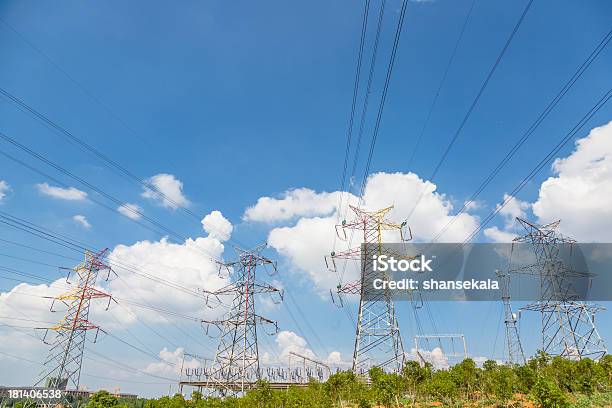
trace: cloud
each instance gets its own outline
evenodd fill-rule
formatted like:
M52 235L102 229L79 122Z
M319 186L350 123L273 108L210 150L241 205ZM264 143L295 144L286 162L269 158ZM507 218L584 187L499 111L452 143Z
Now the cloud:
M291 352L299 354L313 359L318 360L333 366L345 366L350 363L343 361L340 351L331 351L326 359L319 359L311 349L307 347L307 343L305 339L298 335L294 332L285 330L278 333L275 340L279 351L279 358L284 362L288 362L289 358ZM291 356L292 360L300 357Z
M299 188L286 191L281 198L262 197L258 199L256 204L246 209L243 218L246 221L252 221L272 223L282 221L287 221L299 217L309 217L327 215L332 214L336 209L338 205L340 196L338 192L329 193L325 192L319 193L307 188Z
M39 284L21 283L6 292L0 292L0 316L12 316L11 321L0 320L0 342L3 351L17 355L25 355L29 358L36 361L42 361L49 350L49 346L44 344L42 340L47 328L59 323L67 311L67 306L59 301L52 302L52 298L71 291L77 286L73 278L69 285L64 278L60 278L49 284ZM135 321L132 317L124 313L117 315L111 315L112 311L105 311L107 304L105 300L100 299L91 301L88 319L106 330L119 330ZM52 342L55 335L53 331L49 331L46 335L46 341ZM5 323L17 327L4 326ZM104 289L96 285L97 289ZM54 312L51 311L52 304Z
M164 238L158 241L140 241L130 245L119 245L114 248L108 258L114 269L121 277L110 282L110 291L118 298L130 299L137 303L173 311L179 314L196 317L216 316L224 311L220 308L214 309L206 307L204 298L198 291L202 289L215 290L228 283L227 279L219 276L215 259L220 259L224 249L223 244L217 239L209 236L186 240L182 243L173 243ZM140 317L150 321L165 323L169 320L184 319L160 314L152 310L132 307Z
M337 367L343 369L348 369L351 367L352 363L351 361L346 361L342 358L342 354L338 351L334 351L330 352L326 360L325 361L329 366L333 367Z
M610 242L612 236L612 121L602 126L592 129L587 136L576 141L574 150L568 157L556 159L552 166L554 176L550 177L541 184L537 200L533 204L533 213L537 216L540 223L547 223L561 218L560 230L579 241L594 242Z
M138 205L136 204L129 203L125 203L117 208L118 212L127 217L133 220L138 220L142 218L143 209Z
M504 243L508 243L512 242L512 240L518 236L517 234L512 232L501 230L495 226L494 227L486 228L483 232L485 236L495 242Z
M182 366L185 369L193 369L200 368L203 366L200 362L193 358L188 357L184 358L184 348L181 347L177 348L173 351L169 351L165 346L158 354L161 361L148 364L144 371L151 374L163 376L169 376L180 375Z
M226 285L229 281L218 276L218 269L214 259L220 259L224 249L222 242L211 236L188 239L181 243L171 243L165 238L158 241L140 241L133 244L115 246L108 258L118 276L108 282L99 281L97 288L107 293L111 293L118 303L111 303L110 309L106 311L107 300L103 299L92 301L90 312L91 321L123 338L123 331L138 321L154 323L157 327L178 322L197 324L192 320L183 319L181 315L205 319L217 319L223 311L220 307L214 309L206 307L202 294L197 289L214 290ZM6 292L0 291L0 316L13 316L37 321L12 321L8 324L32 327L47 327L61 319L65 308L59 301L55 305L56 313L50 312L51 298L74 288L75 282L69 285L63 277L49 285L21 283ZM30 359L43 361L49 346L14 329L1 326L6 322L0 319L0 344L6 345L2 350L17 355L24 355L24 349ZM182 350L162 349L159 354L161 359L176 363L180 354L182 362ZM168 373L174 368L156 360L145 369L152 373ZM186 367L192 367L199 363L186 359ZM99 340L109 343L114 341L101 334ZM161 309L172 311L172 315L165 314ZM0 356L0 364L4 364L4 357ZM22 330L34 333L30 328Z
M275 340L279 350L279 358L283 361L288 361L291 352L293 352L311 358L316 359L316 355L311 349L307 347L307 343L305 339L293 332L284 330L278 333Z
M336 222L336 217L316 218L302 218L292 227L275 228L269 233L268 244L278 252L289 260L292 268L306 272L309 279L319 288L326 292L330 288L337 285L337 279L334 274L326 269L323 256L331 252L334 240L334 226Z
M448 357L443 351L440 347L434 347L431 351L420 349L418 356L415 348L412 348L409 354L411 357L418 361L424 360L432 365L435 369L448 369L450 366Z
M323 256L331 252L336 241L336 251L347 248L348 243L337 239L334 235L338 216L337 203L338 193L321 193L293 194L291 189L282 200L269 199L261 200L252 208L256 208L263 201L266 212L258 211L260 219L286 219L286 214L304 214L293 225L274 228L269 232L268 243L289 261L291 266L295 271L306 272L305 277L312 281L322 293L337 285L338 277L325 267ZM411 228L415 241L429 241L445 228L454 215L453 205L446 195L438 192L435 184L423 180L413 173L375 173L368 178L365 190L363 207L371 210L384 208L394 204L394 208L387 217L399 223L407 219L412 211L408 224ZM460 242L478 226L478 219L467 211L458 216L439 238L440 242ZM353 215L349 210L344 215L346 202L356 203L356 196L345 197L341 218L351 219ZM343 281L349 281L357 277L357 267L349 266ZM385 236L386 240L399 240L398 234ZM420 195L421 199L415 209L416 200ZM308 209L306 205L314 205L314 209ZM312 195L320 194L321 198L316 198ZM335 209L329 214L329 208ZM352 245L359 243L356 239ZM304 198L304 203L298 198Z
M77 201L81 201L87 199L87 193L83 191L77 189L73 187L65 188L60 187L52 186L45 182L45 183L36 184L38 191L43 194L55 198L64 200Z
M91 302L90 319L104 329L110 330L122 336L121 332L138 321L149 322L159 325L169 324L175 321L191 321L178 316L208 319L219 318L223 308L207 308L199 289L215 290L227 284L227 279L218 276L218 269L214 259L220 259L224 249L222 242L212 236L188 239L182 243L171 243L165 238L158 241L140 241L130 245L117 245L107 257L118 277L106 282L99 279L96 288L112 295L119 303L111 303L110 309L106 311L107 302L104 298ZM61 319L66 308L59 302L55 302L54 313L50 312L51 298L75 288L76 281L69 285L63 277L50 284L38 284L20 283L10 290L0 293L0 316L13 316L37 321L10 322L15 325L37 327L47 327ZM41 360L48 349L42 342L27 343L15 330L0 325L0 344L15 344L14 354L22 355L22 346L27 344L27 351L38 350ZM162 359L176 362L178 354L182 356L182 350L169 351L164 349L159 353ZM163 372L169 368L166 363L157 362L146 367L149 372ZM165 314L161 309L172 311L172 315ZM186 359L186 363L189 368L191 363ZM5 351L11 352L8 346Z
M506 219L506 227L510 228L515 225L515 219L518 217L522 218L526 218L526 211L531 207L530 203L520 200L504 192L503 198L503 202L507 203L502 208L501 204L496 204L496 210L499 210L499 214Z
M231 235L233 228L232 224L224 217L220 211L215 210L209 214L204 217L201 221L204 230L212 237L220 240L221 241L227 241Z
M5 198L7 194L10 190L10 186L9 185L6 181L2 180L0 180L0 202Z
M146 180L147 183L154 187L154 189L149 188L145 188L142 194L142 197L156 201L164 207L174 209L181 207L187 207L190 203L182 191L183 183L172 174L160 173Z
M484 207L484 203L481 201L476 200L472 201L467 201L467 199L464 203L464 205L468 211L471 210L478 210L483 208Z
M56 313L50 312L51 298L60 294L67 290L67 285L65 279L61 278L50 284L36 284L20 283L7 292L0 292L0 315L5 316L26 317L30 319L37 320L44 322L53 322L57 320ZM32 326L41 326L41 323L36 323Z
M76 215L71 218L76 222L76 223L83 227L83 228L88 230L91 229L91 225L87 219L84 215Z

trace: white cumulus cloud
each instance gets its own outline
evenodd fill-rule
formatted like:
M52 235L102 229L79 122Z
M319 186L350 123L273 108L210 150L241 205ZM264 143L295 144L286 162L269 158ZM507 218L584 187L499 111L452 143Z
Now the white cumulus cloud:
M180 375L181 367L185 369L192 369L201 368L202 364L197 360L191 357L184 357L184 348L180 347L172 351L165 347L158 353L160 361L148 364L144 371L151 374L163 376L173 376Z
M320 193L320 199L314 198L312 193L302 194L293 194L291 189L283 199L276 200L268 198L264 199L266 214L276 214L260 217L266 220L288 219L280 216L284 214L301 215L293 225L274 228L269 233L268 244L289 260L292 267L297 271L307 272L305 276L313 282L317 288L324 292L337 285L337 277L325 267L323 256L331 252L336 241L336 251L346 249L348 243L335 239L335 228L338 218L338 211L333 209L338 203L338 193ZM460 242L478 226L478 219L468 212L459 215L450 226L445 228L456 213L449 198L438 191L435 184L423 180L413 173L375 173L368 178L363 199L363 207L370 210L375 210L394 205L394 209L388 214L388 219L401 223L412 213L408 223L411 228L415 241L428 241L435 237L440 230L447 228L438 240L442 242ZM342 218L350 219L354 216L350 210L345 213L347 201L354 204L358 201L354 196L344 197ZM344 280L349 281L356 276L356 266L349 266ZM399 236L390 236L385 239L399 240ZM315 205L313 210L306 209L309 204ZM247 209L246 218L253 219L249 214ZM360 240L355 240L352 245L357 245ZM304 198L305 202L299 201L300 196ZM252 209L258 207L260 200ZM420 201L414 206L420 196Z
M214 210L209 214L204 217L201 221L204 230L212 237L220 240L221 241L227 241L230 237L233 230L232 224L224 217L220 211Z
M55 198L64 200L75 201L81 201L87 199L87 193L78 189L74 187L65 188L54 186L52 186L45 182L36 185L36 187L40 193Z
M318 193L313 190L306 188L299 188L286 191L281 198L262 197L257 200L256 204L246 209L242 219L247 221L270 222L286 221L298 217L307 217L329 215L335 211L338 205L340 197L339 192L328 193L324 192Z
M142 218L143 209L138 205L136 204L130 203L127 203L123 204L117 208L118 212L127 217L133 220L138 220Z
M307 347L307 343L305 339L293 332L284 330L278 333L275 340L280 351L279 356L282 361L289 361L290 353L293 352L311 358L316 359L316 355L311 349Z
M5 198L7 194L10 190L10 186L9 185L6 181L2 180L0 180L0 202Z
M499 210L499 214L505 218L507 228L511 228L515 223L515 219L518 217L522 218L526 218L526 211L531 207L530 203L520 200L504 192L503 201L506 204L502 207L501 203L496 205L496 210Z
M202 317L204 313L215 315L223 311L206 308L203 296L198 291L202 289L215 290L226 284L227 279L218 275L218 266L213 259L220 259L225 246L218 239L211 237L200 237L193 239L189 238L184 243L173 243L164 238L158 241L140 241L130 245L117 245L109 255L109 261L121 278L110 282L110 291L118 298L131 299L135 302L168 310L191 317ZM131 307L133 311L138 312L140 317L151 321L162 322L179 318L160 314L146 308Z
M74 215L72 218L75 222L85 229L89 230L90 228L91 230L91 225L87 219L84 215Z
M592 129L587 136L576 141L575 149L569 156L555 160L552 167L554 175L550 177L541 184L537 200L533 204L533 213L537 216L540 223L547 223L561 218L560 230L579 241L594 242L609 242L612 238L612 121L602 126Z
M518 236L516 233L504 230L500 230L498 227L494 226L489 228L485 228L483 232L486 237L490 239L494 242L504 243L508 243L512 242L512 240Z
M183 183L172 174L160 173L146 180L147 183L155 188L145 188L141 195L146 198L156 201L164 207L174 209L181 207L187 207L190 203L186 196L183 193Z

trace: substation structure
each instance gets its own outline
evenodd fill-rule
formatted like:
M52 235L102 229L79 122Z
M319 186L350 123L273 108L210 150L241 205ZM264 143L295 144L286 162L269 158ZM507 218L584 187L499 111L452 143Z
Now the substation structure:
M321 382L327 380L332 373L331 367L325 363L317 359L294 352L290 352L288 358L288 366L273 365L260 368L260 380L264 380L268 382L268 386L272 389L285 389L291 386L302 387L306 387L312 379ZM214 387L214 384L211 386L209 379L215 372L214 368L205 366L198 368L186 368L181 370L182 374L179 384L179 392L182 393L185 386L196 388L200 392L206 391L210 394L211 389L207 387ZM223 384L226 389L226 395L238 394L253 388L257 387L257 382L252 380L244 381L237 380Z

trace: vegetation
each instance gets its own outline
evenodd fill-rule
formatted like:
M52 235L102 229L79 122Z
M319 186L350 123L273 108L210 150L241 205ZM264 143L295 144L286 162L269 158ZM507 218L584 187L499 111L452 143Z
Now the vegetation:
M312 382L304 387L293 386L286 390L272 390L268 383L261 381L256 388L239 398L205 399L200 392L193 392L187 401L182 395L166 396L156 399L120 400L105 391L99 391L77 406L88 408L264 408L332 407L337 408L412 407L526 407L563 408L612 407L612 356L607 355L598 362L587 359L573 361L540 353L524 366L499 365L494 361L486 361L480 369L470 358L446 370L435 370L429 365L422 367L413 360L407 363L400 374L385 373L379 368L370 369L368 382L350 372L340 372L331 376L325 383ZM21 408L20 402L13 407Z

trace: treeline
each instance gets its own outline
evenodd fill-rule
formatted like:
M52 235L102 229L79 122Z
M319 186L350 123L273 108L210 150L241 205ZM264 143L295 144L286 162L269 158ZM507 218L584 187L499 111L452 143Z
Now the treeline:
M165 396L158 399L119 400L103 390L95 394L86 402L86 408L285 408L312 407L364 408L377 407L430 407L434 406L455 407L523 407L568 408L612 407L612 356L606 355L597 362L590 359L573 361L558 357L553 358L541 353L524 365L502 365L490 360L485 362L480 369L471 358L445 370L435 370L429 365L422 367L414 361L407 362L400 374L385 373L379 368L372 368L369 373L369 382L357 377L351 372L342 372L332 375L325 383L311 382L305 387L291 387L286 390L272 390L266 382L260 382L256 388L239 398L203 398L202 394L194 391L187 401L180 393L172 397Z
M598 362L588 359L573 361L559 357L551 358L542 352L526 364L514 366L501 365L492 360L486 361L480 369L472 359L467 359L447 370L435 370L429 365L422 367L415 361L408 362L400 374L385 373L379 368L370 369L369 384L357 377L351 372L343 372L333 375L324 383L312 382L305 388L291 387L285 391L271 390L268 384L261 382L258 387L240 398L216 399L205 399L197 392L193 394L191 400L186 401L179 395L146 401L145 408L181 408L186 407L201 408L250 407L273 408L320 407L353 407L366 408L378 406L391 407L429 407L435 401L449 407L478 406L531 406L563 408L575 406L579 407L612 406L612 356L607 355Z

